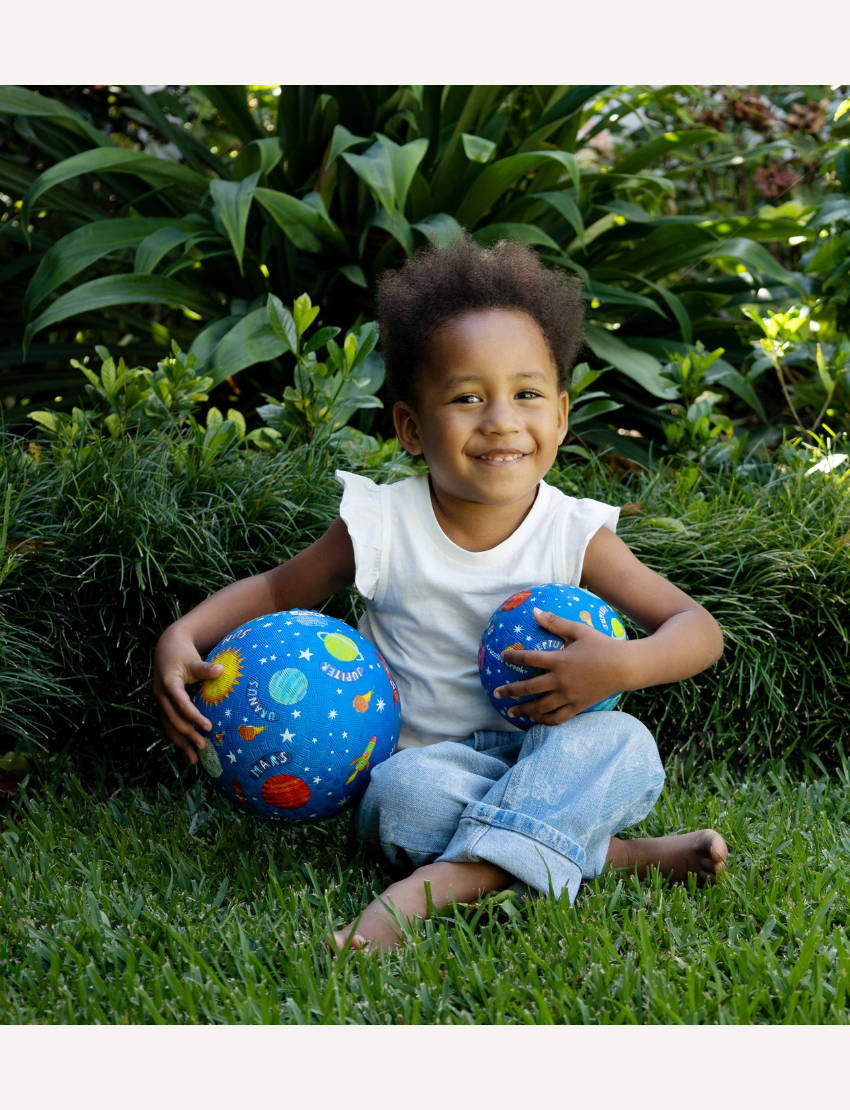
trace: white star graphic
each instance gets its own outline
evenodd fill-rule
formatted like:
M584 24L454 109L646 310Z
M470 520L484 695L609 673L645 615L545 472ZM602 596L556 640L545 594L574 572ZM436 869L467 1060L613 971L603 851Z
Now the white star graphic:
M264 664L267 662L267 658L265 657L264 657L259 660L260 664Z
M314 744L318 742L317 738L313 737L315 738L312 738L312 741Z
M243 717L243 723L247 723L248 719L247 717Z
M514 628L514 632L517 633L521 633L522 631L522 626L520 625L515 625Z
M312 657L312 653L309 648L299 652L299 657L307 660L308 662Z
M270 657L271 661L276 661L276 655L271 655Z
M527 641L531 641L532 640L532 636L531 635L527 635L526 638Z
M230 717L231 713L231 711L232 710L228 709L226 710L225 711L225 717Z
M321 781L320 777L317 776L313 778L313 783L316 784L320 782Z
M333 709L329 711L328 716L329 719L335 719L337 715L337 710Z
M486 669L486 673L487 675L491 675L491 670L488 666Z
M342 734L342 738L345 739L346 739L348 735L347 732L344 731Z
M227 755L232 764L236 762L236 756L233 752L228 752Z
M292 625L293 621L289 620L284 623L288 626Z
M342 693L342 689L341 688L337 688L336 692L338 693L336 694L340 694Z
M297 719L300 715L301 711L297 710L293 710L292 713L294 719Z
M258 648L258 644L253 644L252 646L252 650Z
M306 766L302 769L306 772L307 772L311 769L307 766Z
M296 636L300 636L300 632L295 632L294 635Z
M237 754L242 754L242 749L240 748L238 749L237 750Z
M291 742L294 738L295 734L290 732L287 728L281 735L281 740L287 742Z
M376 707L378 712L382 712L385 708L385 704L384 700L379 698Z
M266 628L271 627L273 622L267 622L261 627Z

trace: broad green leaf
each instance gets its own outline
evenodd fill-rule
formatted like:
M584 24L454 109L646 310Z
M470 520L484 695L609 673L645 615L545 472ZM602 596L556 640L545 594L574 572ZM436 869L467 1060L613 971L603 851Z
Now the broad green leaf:
M460 136L464 152L469 160L476 163L485 164L489 161L496 149L497 144L480 136L464 133Z
M485 226L473 234L475 240L485 246L490 246L501 239L520 241L532 245L539 245L558 250L558 244L545 232L533 224L513 223L493 223Z
M32 183L23 200L21 220L23 226L27 225L31 208L40 197L51 188L73 178L86 174L111 173L127 173L136 175L151 185L175 184L198 192L205 192L209 180L187 167L168 160L110 145L77 154L49 168Z
M368 288L368 283L365 274L361 267L355 264L338 266L339 271L353 284L362 288Z
M833 117L833 121L836 122L846 113L850 110L850 97L841 102Z
M198 369L205 367L218 343L245 316L241 314L233 315L214 321L201 331L190 346L189 353L194 354L196 358L196 365Z
M233 247L240 273L244 273L242 261L244 253L247 223L254 192L260 176L260 170L238 182L232 181L216 180L210 181L210 191L217 211Z
M838 152L836 156L835 169L836 175L845 192L850 193L850 147L844 146Z
M405 216L399 211L390 212L382 208L376 212L371 221L371 225L379 227L386 231L398 241L407 255L411 255L413 251L413 238L411 228Z
M548 108L537 122L534 130L523 142L517 152L522 153L528 150L536 150L555 131L559 129L580 111L587 101L595 98L601 93L605 92L610 86L587 86L574 87L560 97Z
M400 146L382 134L379 134L378 139L387 152L392 170L394 190L394 203L399 212L404 211L411 182L428 148L428 139L421 138Z
M388 149L382 142L376 142L361 155L343 153L342 157L367 186L377 202L385 208L388 213L392 213L395 207L395 179Z
M569 425L572 430L589 420L599 417L607 413L622 409L623 405L609 398L600 398L580 407L576 410L570 410Z
M18 86L5 85L0 87L0 112L16 116L30 116L46 119L88 140L95 146L112 147L109 137L94 127L78 113L59 101Z
M602 362L610 364L635 381L654 396L666 399L672 395L669 386L661 376L662 365L656 358L647 353L628 346L606 329L589 324L585 332L585 342Z
M266 309L270 326L274 333L285 349L294 354L298 354L299 338L297 326L290 310L282 304L281 300L273 294L269 294Z
M529 195L529 199L537 199L544 200L560 214L571 226L581 241L585 228L580 209L572 197L562 191L548 191Z
M555 150L533 152L506 157L486 167L468 191L457 209L456 218L463 225L471 230L497 200L523 176L530 171L549 161L560 162L570 174L577 190L579 186L579 170L573 154Z
M742 263L747 269L774 279L780 283L795 287L805 296L808 292L799 275L787 270L771 255L767 249L755 241L744 238L733 238L718 243L700 256L704 259L733 258Z
M150 235L165 228L177 228L184 232L196 231L207 226L200 216L176 220L163 217L125 218L102 220L77 228L52 245L43 257L27 289L23 307L27 316L53 291L101 258L117 250L136 247Z
M144 239L137 249L134 262L134 273L151 273L165 256L177 246L183 244L187 246L203 238L218 238L208 226L199 228L196 224L191 224L187 227L176 224L168 227L159 229Z
M678 296L668 289L644 276L625 272L624 277L641 282L656 290L668 306L679 325L685 344L690 344L692 340L692 323L690 315L685 305Z
M615 199L607 203L599 205L601 209L621 216L625 219L631 222L643 223L653 221L658 218L651 215L639 206L621 199Z
M341 125L337 125L334 129L331 141L329 153L327 161L327 165L333 163L337 157L345 151L355 146L362 145L367 143L371 140L353 134L346 128Z
M250 143L241 150L234 161L232 175L234 181L241 181L258 172L261 177L266 177L280 161L283 155L281 144L279 138L263 138Z
M850 231L840 235L834 235L822 241L822 245L817 250L806 268L807 273L816 273L832 269L847 257L850 250Z
M214 386L247 367L259 362L269 361L280 356L287 349L284 341L273 331L266 306L262 306L241 319L220 341L214 350L206 372L212 377Z
M269 213L291 241L300 249L314 253L321 253L323 241L338 247L345 245L344 237L337 227L312 206L287 193L260 187L254 189L254 196ZM311 194L319 199L318 194Z
M602 303L621 304L644 308L657 314L666 320L666 315L652 299L602 282L591 280L589 284L588 295L597 299Z
M341 330L336 327L325 327L318 330L304 346L302 352L303 357L316 351L327 343L330 339L334 339Z
M420 231L432 244L442 248L447 246L452 242L463 235L463 229L454 217L445 213L438 213L429 216L422 220L412 225L413 229Z
M622 159L611 167L612 172L623 174L633 174L651 163L660 162L667 156L681 149L704 142L718 142L718 131L711 129L694 129L689 131L668 132L639 146L636 150Z
M166 304L186 307L197 312L210 313L216 308L204 297L190 288L175 281L154 275L133 274L109 276L97 279L79 286L61 296L27 326L24 338L24 349L28 346L33 336L46 327L60 322L73 316L111 306L127 304Z

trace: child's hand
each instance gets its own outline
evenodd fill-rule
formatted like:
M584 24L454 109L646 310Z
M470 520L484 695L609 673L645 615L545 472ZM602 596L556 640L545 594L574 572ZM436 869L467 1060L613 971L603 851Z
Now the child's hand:
M218 676L223 670L221 664L206 663L201 658L191 639L171 628L164 633L157 644L154 660L154 694L160 705L160 715L165 733L177 747L184 751L190 763L195 764L199 761L195 748L202 749L206 746L206 739L200 735L195 726L209 732L213 726L193 704L186 692L186 685Z
M508 717L526 716L539 723L560 724L578 713L628 686L626 662L629 642L613 639L581 622L570 621L535 608L532 614L543 629L565 641L567 646L561 650L543 651L507 649L501 653L504 660L513 664L542 669L547 672L530 679L504 685L493 691L496 697L506 698L539 694L543 696L510 708Z

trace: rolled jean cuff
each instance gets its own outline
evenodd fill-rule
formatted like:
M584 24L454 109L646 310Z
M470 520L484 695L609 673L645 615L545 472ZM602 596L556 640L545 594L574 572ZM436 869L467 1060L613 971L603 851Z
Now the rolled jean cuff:
M551 887L557 898L567 889L570 905L575 900L581 881L585 854L583 849L568 837L543 822L529 816L480 803L467 806L454 836L437 862L475 862L484 860L502 868L538 891L547 893Z

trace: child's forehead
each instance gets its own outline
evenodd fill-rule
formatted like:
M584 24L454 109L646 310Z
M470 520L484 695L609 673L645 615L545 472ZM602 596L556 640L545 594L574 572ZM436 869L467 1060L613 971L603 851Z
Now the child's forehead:
M557 370L543 332L533 317L521 310L500 308L465 312L446 321L432 335L428 360L434 373L456 375L460 370L486 372L499 375L512 375L522 371L539 371L557 376Z

